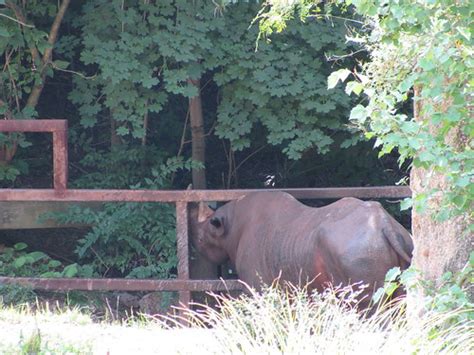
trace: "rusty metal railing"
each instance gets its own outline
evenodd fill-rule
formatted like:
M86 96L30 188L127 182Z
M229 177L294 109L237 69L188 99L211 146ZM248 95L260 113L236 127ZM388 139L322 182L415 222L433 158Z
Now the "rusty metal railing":
M45 120L0 120L0 132L48 132L52 133L53 139L53 186L56 191L66 190L67 186L68 175L67 172L68 161L67 146L67 131L68 127L67 120L43 119Z
M115 290L138 291L178 291L180 303L185 307L189 307L191 291L216 291L237 290L242 288L242 284L235 280L189 280L189 250L187 206L189 202L208 201L227 201L239 198L250 192L259 191L276 191L272 189L206 190L114 190L92 189L67 189L67 167L68 163L67 146L67 120L0 120L0 132L49 132L53 134L53 189L0 189L0 201L66 201L73 202L88 201L117 202L151 202L176 203L176 225L178 266L177 279L162 280L148 279L98 279L60 278L55 279L35 278L24 278L0 277L0 284L14 284L28 285L36 289L51 290L93 290L98 291ZM285 191L300 199L335 199L345 197L370 198L403 198L411 195L410 187L405 186L385 186L379 187L308 188L294 189L277 189L281 191Z

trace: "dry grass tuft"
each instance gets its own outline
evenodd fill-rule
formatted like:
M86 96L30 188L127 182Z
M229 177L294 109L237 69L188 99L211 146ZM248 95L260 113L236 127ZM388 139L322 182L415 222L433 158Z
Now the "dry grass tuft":
M369 316L359 313L356 308L355 294L349 289L331 290L309 297L305 289L293 289L289 292L272 287L259 294L249 289L249 294L234 298L215 295L217 308L200 305L193 311L188 310L186 319L163 317L137 317L122 323L95 323L86 310L66 309L59 311L53 307L0 307L0 328L2 332L0 339L0 354L43 353L92 354L152 353L183 354L205 353L210 354L392 354L474 354L474 322L467 317L461 317L459 313L474 311L468 310L440 313L426 313L414 322L407 319L404 303L400 302L392 307L380 307ZM451 319L466 319L454 324Z
M349 288L337 290L328 289L322 294L318 294L308 297L306 290L293 288L290 293L272 286L260 294L250 290L249 294L236 298L229 298L215 295L218 305L217 309L202 305L200 310L188 312L188 326L195 328L212 328L214 342L206 349L207 353L232 354L346 354L353 353L376 354L410 354L414 353L429 354L474 354L474 323L470 321L449 325L448 319L453 319L453 312L440 313L427 313L415 322L408 322L403 301L390 306L380 307L370 315L357 311L355 294Z

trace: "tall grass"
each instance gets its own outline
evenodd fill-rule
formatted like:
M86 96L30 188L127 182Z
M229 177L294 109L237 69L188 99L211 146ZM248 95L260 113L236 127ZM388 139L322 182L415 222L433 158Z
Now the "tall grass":
M259 293L249 290L248 294L233 298L215 295L217 307L199 305L192 311L188 310L185 319L160 317L134 317L125 322L110 321L97 323L85 309L62 309L46 306L0 307L0 354L123 354L161 353L167 354L376 354L474 354L474 326L473 317L462 317L468 312L474 312L473 308L443 313L427 312L415 320L406 316L405 305L401 302L391 307L379 307L370 315L357 312L355 295L350 289L340 290L328 290L322 294L308 295L305 289L280 289L273 287Z
M314 294L310 298L305 290L292 289L291 292L272 287L266 289L262 294L250 290L249 294L236 298L228 298L215 295L218 305L217 309L202 305L200 310L188 312L188 326L202 328L212 328L214 341L205 351L218 354L386 354L474 354L474 323L468 320L454 324L448 321L462 317L453 317L455 312L468 312L469 310L441 313L426 313L415 321L410 321L405 312L405 305L402 301L389 307L385 306L379 308L369 315L359 312L355 306L355 298L349 289L341 290L328 290L322 294ZM341 297L342 292L346 297Z

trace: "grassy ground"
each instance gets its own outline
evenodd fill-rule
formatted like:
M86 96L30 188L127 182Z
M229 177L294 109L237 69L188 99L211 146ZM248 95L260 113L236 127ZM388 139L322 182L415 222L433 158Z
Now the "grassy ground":
M161 320L147 319L132 319L126 323L104 321L100 323L94 322L92 316L78 309L59 311L51 311L46 308L34 311L28 306L11 308L0 308L0 328L2 332L0 339L0 354L146 354L193 354L196 347L203 348L214 341L208 329L182 329L166 327Z
M152 317L133 318L125 323L111 322L95 323L87 312L76 309L53 311L44 306L34 311L29 307L0 307L0 354L209 354L420 354L474 354L474 324L459 313L432 314L428 312L415 322L407 320L402 305L377 313L369 318L362 317L352 308L353 303L340 301L332 291L309 300L303 290L290 295L278 290L270 289L262 295L253 295L235 299L218 298L221 307L220 312L204 307L198 312L190 313L191 324L186 327L180 325L174 320ZM462 320L453 323L453 319Z

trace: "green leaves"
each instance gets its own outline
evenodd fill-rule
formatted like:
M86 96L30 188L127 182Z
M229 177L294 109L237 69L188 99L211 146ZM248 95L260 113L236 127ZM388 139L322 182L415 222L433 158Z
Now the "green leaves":
M328 130L344 130L339 123L347 121L346 114L350 100L340 88L328 92L325 79L330 72L325 56L326 49L341 53L347 47L343 35L344 24L319 21L308 23L292 22L292 32L269 35L270 42L261 42L255 52L255 40L258 34L256 26L248 28L260 5L253 3L237 3L228 7L224 16L215 16L213 3L199 2L165 3L145 5L129 5L125 10L108 2L84 4L81 29L84 34L81 58L84 64L95 68L96 78L88 81L74 76L75 87L70 97L79 108L83 127L93 127L111 119L117 121L117 133L126 143L145 137L144 117L152 112L159 113L168 104L175 105L179 97L184 98L177 106L198 94L197 89L188 83L189 78L206 78L208 88L216 84L217 110L216 134L221 138L230 140L234 151L248 147L255 127L265 126L269 143L280 146L294 160L307 150L315 149L325 153L331 143ZM102 21L111 14L122 21ZM360 93L361 85L351 84L353 92Z
M419 60L418 64L420 68L426 71L428 71L432 70L437 67L437 64L433 57L430 53L426 55Z
M23 242L19 242L21 243L17 243L14 245L14 249L17 251L20 251L25 249L27 248L27 244Z
M117 134L123 136L127 135L129 132L128 128L124 126L121 126L117 128L116 131Z
M62 273L64 277L70 278L73 277L77 276L79 269L78 265L76 262L65 267Z
M53 63L54 67L56 68L63 69L67 69L68 65L69 67L69 62L60 60L55 60Z
M400 210L406 210L410 209L413 205L413 199L411 198L405 198L405 199L401 201L400 206Z
M46 254L44 252L38 251L29 252L26 250L28 246L22 242L16 244L11 248L4 248L0 254L0 275L5 276L28 277L37 276L42 276L48 272L57 276L62 265L59 261L52 259Z
M360 93L364 90L364 86L362 83L355 81L351 81L347 83L345 90L346 94L350 95L351 93L355 93L356 95L360 95Z
M3 60L0 75L1 88L0 91L0 100L3 102L13 118L31 118L34 116L23 115L24 105L34 86L41 84L41 75L43 64L41 60L41 56L47 48L52 47L48 42L47 33L52 22L54 14L44 14L41 19L41 26L33 26L29 24L24 25L19 25L17 21L15 12L9 6L1 10L3 15L0 19L0 53L5 60ZM27 15L28 23L38 19L34 12ZM43 3L32 6L38 9L44 9L49 5ZM50 68L46 66L45 71L47 76L51 76L52 73ZM23 4L14 5L19 7L21 13L24 9L21 7L27 5ZM30 107L33 111L35 107Z
M347 4L352 4L356 7L358 12L367 16L376 16L379 10L385 11L382 6L379 9L375 1L370 0L350 0Z
M11 37L12 35L8 30L7 28L1 27L0 28L0 36L3 37Z
M471 30L469 28L465 27L459 27L459 26L455 28L467 41L471 41Z
M332 89L336 86L339 81L344 82L346 79L351 73L351 71L345 68L338 70L331 73L328 78L328 89Z
M102 211L93 212L93 215L88 215L96 222L93 228L80 242L77 252L83 263L90 266L97 272L104 275L110 272L116 272L126 277L137 274L135 269L169 263L169 268L153 276L166 278L171 276L173 268L177 266L173 208L169 206L152 204L131 204L107 204ZM77 266L73 265L67 270L69 276L77 273ZM83 213L68 216L77 220L83 218ZM109 243L113 240L113 246ZM97 261L97 255L101 257Z
M359 124L363 124L367 118L368 117L368 113L367 108L361 105L358 105L351 109L349 120L350 119L351 120L357 121Z
M372 297L372 300L376 303L382 300L383 297L388 297L388 298L392 297L395 291L401 286L398 280L402 273L399 267L394 267L387 272L384 282L384 286L380 288L376 291Z
M283 152L292 159L299 159L305 151L316 150L322 153L326 152L333 141L329 137L328 127L334 131L342 130L341 123L347 120L345 113L350 101L339 88L331 91L327 89L326 78L331 69L327 66L324 50L325 46L340 49L346 47L342 38L333 35L342 28L338 25L315 21L305 24L295 21L291 23L291 32L273 33L268 38L272 41L259 43L258 51L254 51L255 27L249 31L244 21L235 23L230 9L225 18L228 22L222 32L226 62L216 79L222 90L223 96L218 108L218 125L215 132L219 137L230 139L234 149L242 149L248 146L250 142L247 138L260 123L266 128L267 142L273 145L280 145ZM248 20L252 19L252 13L247 13Z
M361 82L349 82L346 86L346 94L365 94L365 102L354 107L349 118L371 137L377 137L377 146L381 147L381 156L397 148L402 163L411 158L415 167L429 171L428 175L436 173L444 176L448 182L442 191L426 191L415 198L413 203L417 211L429 211L428 205L438 206L437 210L430 211L443 220L459 214L470 215L474 200L473 189L468 188L473 183L474 169L472 148L468 142L474 139L472 119L466 109L472 80L472 62L471 35L473 8L463 1L457 6L449 6L439 0L426 3L388 2L384 6L369 0L351 1L358 13L366 17L373 30L370 36L359 32L371 55L371 61L362 65L356 76ZM334 87L348 77L350 70L337 70L328 77L328 87ZM402 108L411 105L410 98L413 94L413 89L417 90L416 104L417 120L400 113ZM463 132L464 139L455 139L456 132ZM401 208L410 208L410 202L404 201ZM430 201L435 195L438 202L433 205Z
M67 211L46 216L62 223L85 224L93 226L79 241L75 251L78 256L79 262L65 267L61 274L63 277L120 275L122 277L143 277L168 278L174 275L177 263L176 255L175 210L173 205L156 203L106 203L99 209L83 208L74 205ZM180 158L164 159L164 153L158 150L143 151L122 147L108 153L100 152L96 155L87 157L89 165L85 165L86 169L97 169L99 173L91 173L80 180L76 180L76 186L115 187L125 189L169 189L172 176L200 165ZM144 156L152 157L144 168ZM146 272L154 272L153 276ZM107 171L106 175L100 171Z

